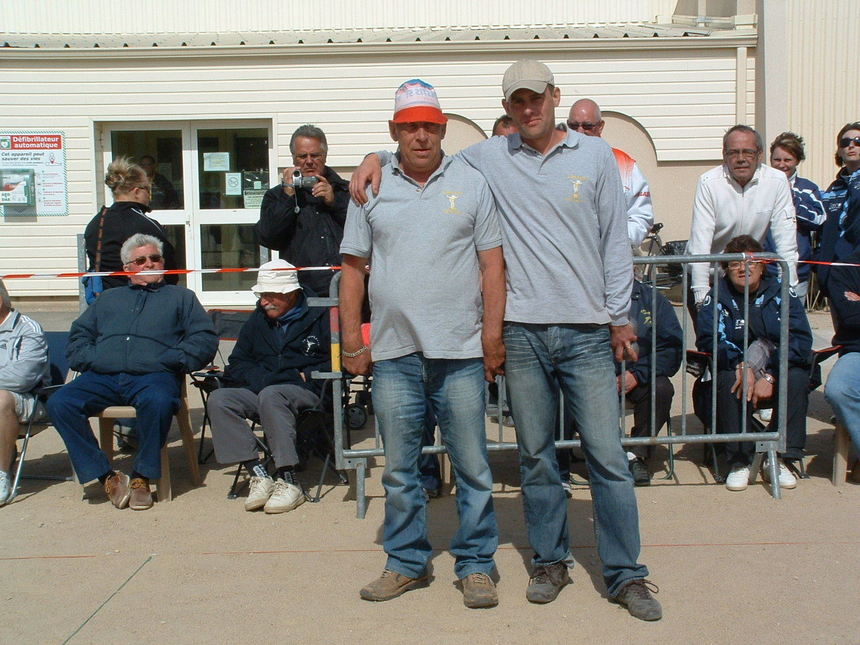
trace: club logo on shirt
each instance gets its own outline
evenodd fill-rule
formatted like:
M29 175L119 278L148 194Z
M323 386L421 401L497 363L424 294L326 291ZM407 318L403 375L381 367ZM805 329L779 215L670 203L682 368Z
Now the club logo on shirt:
M302 352L307 356L312 356L320 353L320 348L321 344L319 339L315 336L309 335L302 340Z
M445 213L450 214L462 214L456 206L456 201L462 194L462 192L450 191L443 191L448 200L449 204L449 208L444 211Z
M583 201L580 193L580 189L584 183L588 179L584 177L572 175L567 177L571 181L573 190L571 196L567 198L567 201L571 201L576 202Z

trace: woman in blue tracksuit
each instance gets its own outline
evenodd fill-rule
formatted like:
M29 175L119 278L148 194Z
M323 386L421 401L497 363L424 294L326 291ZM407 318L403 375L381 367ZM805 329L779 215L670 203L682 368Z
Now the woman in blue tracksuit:
M783 132L776 137L770 146L771 166L785 173L792 188L792 197L796 215L798 258L801 261L813 259L812 233L820 230L825 218L825 213L818 186L810 180L798 176L797 167L805 158L803 138L791 132ZM802 263L797 266L798 284L794 291L803 302L808 290L811 265ZM773 251L775 247L769 233L764 250Z
M835 156L836 162L841 167L834 182L821 194L826 213L826 219L822 232L819 260L829 262L844 260L860 246L860 121L847 124L841 128L836 138L837 148ZM817 273L822 291L827 294L829 266L818 266Z
M748 260L723 263L725 276L720 279L716 307L712 303L714 291L709 292L698 315L697 350L704 352L713 352L712 326L715 308L718 316L717 337L717 406L716 431L721 434L741 433L743 380L747 382L747 427L752 420L752 414L761 403L771 402L776 406L780 335L781 285L777 279L765 274L763 263ZM779 456L784 460L802 459L806 438L806 415L808 400L809 365L812 343L812 334L803 306L797 297L791 296L789 310L787 408L787 450ZM726 458L731 468L725 486L730 490L742 490L746 488L755 447L752 441L726 443ZM730 241L724 253L760 253L764 249L753 237L742 235ZM790 488L796 486L796 479L780 460L779 486ZM745 306L744 299L745 281L748 286L748 322L744 318ZM744 348L744 328L748 333L748 348ZM776 414L769 427L776 428Z

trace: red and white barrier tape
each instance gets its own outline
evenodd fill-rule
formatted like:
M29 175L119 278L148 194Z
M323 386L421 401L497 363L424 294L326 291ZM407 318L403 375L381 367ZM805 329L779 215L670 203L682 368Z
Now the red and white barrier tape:
M99 276L103 277L110 276L151 275L181 275L194 273L207 274L255 272L259 271L259 267L250 267L248 268L224 268L202 269L181 269L150 271L128 272L121 271L109 272L74 272L6 274L0 275L0 279L58 278L77 278ZM341 266L311 266L309 267L274 268L273 271L301 271L324 270L339 270Z

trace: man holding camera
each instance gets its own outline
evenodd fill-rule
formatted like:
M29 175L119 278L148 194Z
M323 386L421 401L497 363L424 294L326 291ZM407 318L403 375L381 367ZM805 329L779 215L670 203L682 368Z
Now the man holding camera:
M279 251L280 257L297 267L314 266L338 266L341 260L339 251L349 200L348 183L333 170L325 165L327 153L327 140L322 130L306 123L295 130L289 143L294 166L284 169L281 184L270 189L264 196L257 228L262 246ZM317 295L328 296L330 282L333 274L331 270L299 271L299 281Z

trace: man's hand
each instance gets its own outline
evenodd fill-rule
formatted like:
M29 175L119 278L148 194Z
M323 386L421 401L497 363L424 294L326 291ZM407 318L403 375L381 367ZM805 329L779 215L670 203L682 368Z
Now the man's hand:
M504 375L504 366L506 351L504 344L500 338L492 339L482 337L484 367L485 373L485 380L491 383L495 382L495 375Z
M628 370L617 377L617 387L619 392L623 391L625 395L627 394L638 385L638 381L635 375Z
M365 204L368 200L366 189L367 184L370 183L373 196L377 195L379 190L381 175L381 166L378 155L371 153L365 157L361 164L354 172L351 178L349 188L350 194L352 198L357 204L361 205Z
M610 326L611 338L611 344L616 361L621 362L625 359L630 362L636 362L638 359L638 354L633 344L638 339L631 324L626 325Z
M844 294L846 300L854 302L860 302L860 295L854 292L850 291L845 291Z
M322 175L314 175L319 180L312 188L312 195L322 200L326 206L332 206L335 202L333 188L329 182Z
M344 356L342 358L342 365L345 370L354 375L370 375L372 368L372 359L370 350L368 350L355 357L351 358Z
M774 389L774 385L764 378L756 379L752 368L748 367L741 363L736 367L736 380L730 391L740 400L743 395L744 379L746 382L747 391L746 395L747 401L757 406L759 401L770 399L773 395Z
M285 195L292 197L295 193L293 186L293 173L300 169L295 166L291 168L284 168L282 175L282 188Z
M756 380L753 388L751 388L752 392L751 400L754 407L758 407L759 401L763 401L771 399L774 393L774 384L763 378Z

